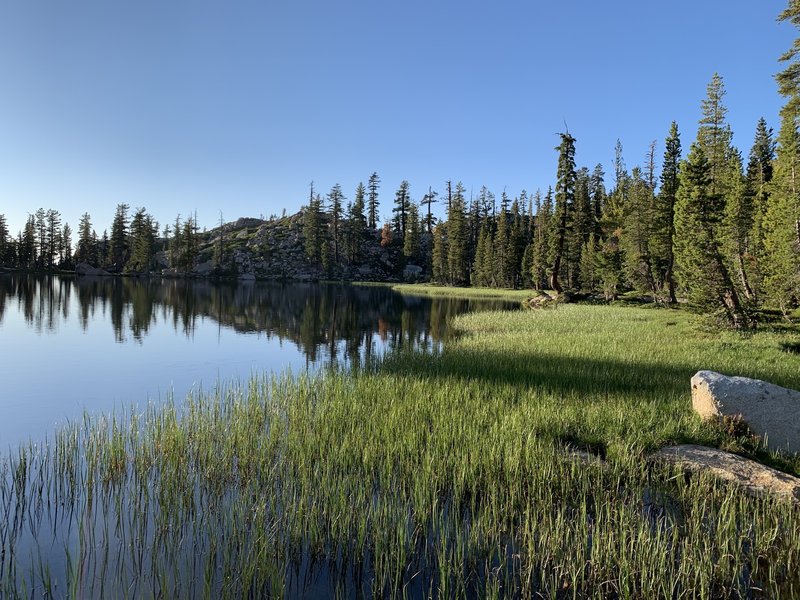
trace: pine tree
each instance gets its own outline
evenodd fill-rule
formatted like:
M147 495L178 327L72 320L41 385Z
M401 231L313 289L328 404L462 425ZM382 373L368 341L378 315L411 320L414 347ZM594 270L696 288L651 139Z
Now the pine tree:
M395 204L393 210L394 217L393 221L395 234L403 238L405 237L408 225L408 211L411 200L409 192L410 185L408 181L403 180L400 185L395 195Z
M191 216L184 222L182 235L183 241L183 250L182 255L183 267L186 272L193 271L198 252L198 244L197 235L199 228L197 224L196 216Z
M62 228L60 240L61 244L59 255L59 264L61 268L68 269L72 269L72 230L69 224L65 223Z
M421 230L418 209L415 203L412 200L408 205L408 211L407 218L408 220L406 233L403 239L403 254L406 259L413 262L417 257L419 252L420 238Z
M782 55L779 60L787 64L783 71L775 75L780 94L788 100L781 111L782 126L788 116L796 120L800 114L800 38L796 38L791 48ZM796 0L789 0L787 8L777 17L781 21L786 21L791 23L796 27L800 28L800 2Z
M530 197L524 188L520 194L519 203L523 211L523 219L525 230L525 236L524 243L526 247L530 244L533 238L534 224L534 210L533 206L534 198L532 194Z
M764 252L763 241L764 237L763 224L764 217L769 203L769 187L773 174L773 162L775 158L775 142L773 138L773 130L767 127L766 121L762 118L758 122L754 142L749 155L746 177L746 193L750 195L753 208L753 223L749 238L749 247L751 254L755 261L752 277L753 287L757 294L762 286L762 273L761 264Z
M547 194L542 202L541 193L537 191L535 199L536 216L534 238L532 244L531 277L534 289L541 290L547 286L547 275L550 263L549 256L550 240L552 229L551 223L552 219L552 190L548 189Z
M621 239L623 254L623 262L627 278L634 289L641 293L651 293L655 296L656 291L653 277L650 250L650 241L652 237L652 229L654 217L654 199L653 190L639 167L635 167L632 172L628 201L623 210L623 234Z
M79 221L78 238L77 246L75 254L75 259L76 263L87 263L97 267L97 250L93 242L92 234L93 230L89 213L83 213Z
M468 255L468 224L466 219L465 208L464 189L460 181L456 186L455 192L451 201L451 208L448 214L448 250L447 259L449 275L449 282L453 285L468 285L469 270Z
M36 219L34 215L29 215L23 230L19 236L17 245L18 261L20 267L29 269L35 267L37 260L37 248Z
M492 270L495 275L492 279L491 285L495 285L501 287L510 287L510 282L512 275L509 271L510 263L508 253L510 236L509 217L507 212L508 204L507 196L504 190L501 196L501 200L500 209L496 216L496 232L491 243L492 265Z
M448 271L447 258L448 254L446 230L446 223L440 222L435 226L433 234L432 265L432 278L434 282L441 284L447 283L448 275Z
M657 142L654 140L650 142L646 156L646 161L643 173L644 180L651 191L655 194L656 190L656 162L655 155Z
M368 188L369 192L368 197L368 226L371 230L375 230L377 226L378 213L379 209L379 200L378 195L380 184L380 179L378 176L377 172L373 172L368 181Z
M99 266L106 268L109 266L108 260L109 238L107 229L104 229L101 238L97 237L96 231L93 231L93 235L94 247L97 248Z
M130 257L125 267L125 272L143 273L148 272L152 265L157 227L155 226L151 215L147 214L146 209L142 207L137 208L130 225L130 244L131 250Z
M781 111L781 126L778 137L777 151L772 178L766 189L769 194L767 204L763 211L763 254L760 267L764 277L764 287L768 303L779 307L785 315L800 299L800 214L800 184L797 173L800 168L800 138L797 127L800 116L800 38L796 38L791 48L780 57L780 61L786 63L786 67L776 75L779 91L787 100ZM788 7L779 15L779 20L787 21L800 28L800 1L789 0Z
M520 210L520 201L516 199L512 202L510 215L511 223L511 227L506 254L507 260L507 265L506 270L510 275L508 286L516 289L522 282L521 268L526 244L526 228L522 214Z
M555 292L560 294L563 290L560 280L563 259L574 206L576 175L574 158L575 150L575 139L568 133L561 133L561 144L556 148L559 152L557 175L555 219L558 224L555 242L555 250L550 277L550 286Z
M588 169L584 167L577 172L575 186L575 198L572 225L567 242L567 279L569 287L576 289L581 288L580 269L582 251L595 228L594 213L591 196L591 179Z
M330 277L333 269L333 253L329 236L325 236L322 241L321 248L321 266L326 276Z
M594 169L590 178L589 188L592 207L594 214L595 232L596 236L600 234L600 220L602 216L606 199L606 192L604 180L605 174L601 164L597 164Z
M675 251L677 275L692 304L706 313L722 315L727 323L738 330L749 327L748 318L723 257L721 234L724 198L715 191L712 179L712 170L701 143L697 142L692 145L687 159L681 167L681 180L675 213Z
M605 200L598 228L600 232L599 248L596 257L596 279L603 293L606 300L612 300L616 298L620 290L623 279L623 258L622 243L625 205L627 204L630 187L630 176L626 169L622 153L621 141L617 140L615 148L615 158L614 162L615 186Z
M674 268L674 254L673 250L675 230L674 225L674 217L675 205L679 182L681 151L680 137L677 125L673 120L665 144L665 148L660 179L660 189L655 201L654 220L650 249L652 254L652 265L654 277L658 288L662 294L666 293L666 299L673 304L677 302L675 287Z
M48 247L47 240L47 211L43 208L39 208L35 213L35 224L36 242L37 246L36 251L37 260L36 258L37 266L40 268L44 267L47 261L47 251Z
M520 267L521 273L521 284L523 288L529 288L534 287L534 283L532 275L534 255L534 246L532 241L527 243L524 249Z
M0 214L0 265L5 266L10 266L11 264L10 256L11 252L11 241L9 236L9 232L5 215Z
M581 253L580 271L581 287L582 291L589 293L596 291L597 287L597 244L594 233L591 233Z
M709 166L710 193L724 198L728 191L726 187L732 138L732 131L726 121L727 109L723 102L726 92L722 78L718 73L714 73L710 82L707 87L707 96L702 102L702 111L703 115L700 121L697 136L697 143L702 147Z
M428 192L423 198L421 204L427 207L425 221L425 230L428 234L432 233L436 218L432 214L432 204L437 202L436 197L438 193L432 190L430 186Z
M59 248L62 242L61 237L61 215L57 210L49 209L46 213L46 226L43 262L48 268L52 269L59 252Z
M173 227L173 237L172 237L169 249L169 264L174 269L181 269L183 262L184 243L183 242L183 225L181 221L180 214L177 214Z
M471 279L472 286L485 287L488 285L484 270L486 266L487 240L487 226L483 226L479 234L474 260L472 268Z
M315 265L320 264L323 240L323 230L322 201L320 196L314 194L313 181L310 188L309 206L304 210L303 230L303 234L305 255L311 264Z
M123 269L128 259L129 253L128 226L128 215L129 205L123 203L117 205L115 216L112 223L111 235L109 240L108 253L108 262L111 268L120 271Z
M750 283L754 276L753 272L755 268L750 239L754 223L754 210L753 195L747 191L747 181L744 174L741 154L737 150L733 150L729 153L726 186L727 190L724 217L724 231L723 235L726 259L732 266L738 278L738 283L745 298L752 299L756 296Z
M348 246L349 262L352 264L357 263L361 258L361 248L366 234L368 223L365 215L366 197L366 189L363 183L359 183L355 193L354 203L350 206L348 213Z
M340 249L342 245L342 226L343 207L342 202L345 198L342 192L340 184L336 183L328 193L327 197L329 208L332 249L333 263L338 265L340 257Z
M225 258L225 233L223 213L222 211L219 212L218 231L217 242L214 245L213 264L217 269L221 269Z
M725 119L727 110L723 102L725 91L721 76L715 73L707 88L707 97L702 103L703 114L698 131L698 143L702 148L708 160L710 181L710 193L722 199L721 212L724 216L723 226L717 235L723 246L723 256L732 273L736 273L737 284L745 298L753 298L754 294L750 282L751 277L749 239L754 220L754 208L751 194L746 193L741 157L738 151L732 145L732 131Z
M171 241L172 231L171 226L168 222L164 227L160 241L160 249L165 252L168 252L171 245Z
M789 112L789 107L800 109L800 103L790 101L784 108L778 139L777 154L774 164L773 178L769 186L769 201L763 220L763 247L762 270L764 278L764 288L768 304L778 307L785 315L797 304L800 297L800 139L795 116Z

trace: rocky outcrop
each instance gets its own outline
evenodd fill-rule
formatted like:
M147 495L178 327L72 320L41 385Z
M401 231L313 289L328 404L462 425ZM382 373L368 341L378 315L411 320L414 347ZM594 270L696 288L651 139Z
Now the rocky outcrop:
M111 273L103 269L94 267L86 263L79 263L75 268L75 274L81 276L111 276Z
M256 218L243 217L239 217L233 224L231 228L234 229L252 228L256 228L260 226L266 222L262 219Z
M691 379L693 409L705 419L741 418L747 425L752 433L763 438L767 447L773 450L795 453L800 451L800 392L755 379L743 377L731 377L710 371L699 371Z
M548 308L556 306L559 301L558 295L552 295L543 291L539 291L522 303L524 308L537 309Z
M651 459L680 465L687 471L691 473L707 472L720 479L736 485L751 495L773 495L800 504L800 479L743 457L717 449L694 445L680 445L661 449L650 457Z
M238 277L243 274L254 276L257 280L285 280L304 281L328 279L399 281L403 274L401 266L404 259L400 246L382 247L377 232L366 235L359 245L359 257L352 264L343 257L339 264L325 270L321 260L309 260L305 253L304 238L304 219L301 212L295 215L267 220L253 219L240 219L204 234L199 244L198 264L192 272L192 276L203 277L209 276ZM410 280L425 279L424 268L409 264L410 270L406 273ZM421 243L429 243L429 237L423 235ZM224 249L220 262L218 254L220 248Z
M408 281L423 281L429 277L429 269L415 264L407 264L400 244L381 245L380 232L375 230L366 231L356 244L349 244L346 253L340 248L339 256L318 256L312 259L307 256L303 212L288 216L272 217L268 220L252 218L241 218L234 222L224 224L209 231L198 232L192 265L170 266L171 250L161 250L155 254L151 273L145 275L159 274L166 277L205 278L312 281L321 280L375 281L396 282L404 279ZM78 275L110 275L105 271L82 262L75 270ZM429 254L433 236L423 232L420 237L420 255ZM171 245L168 240L159 239L159 244ZM327 216L323 215L323 231L327 223Z

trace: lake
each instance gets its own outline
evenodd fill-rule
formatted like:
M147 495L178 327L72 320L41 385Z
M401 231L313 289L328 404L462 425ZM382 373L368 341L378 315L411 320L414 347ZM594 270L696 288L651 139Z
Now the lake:
M387 286L335 284L240 282L212 282L203 280L116 278L84 278L1 274L0 279L0 375L3 418L0 422L0 454L24 441L44 439L64 422L82 420L85 411L98 413L161 402L173 395L178 401L192 390L213 388L220 382L243 381L260 372L299 372L329 366L350 368L397 348L439 349L451 334L449 324L453 316L469 311L511 308L515 305L495 300L475 300L402 296Z

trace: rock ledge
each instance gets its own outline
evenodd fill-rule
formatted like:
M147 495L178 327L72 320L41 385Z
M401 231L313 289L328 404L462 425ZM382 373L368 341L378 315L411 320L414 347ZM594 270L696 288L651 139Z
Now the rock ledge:
M772 495L789 500L800 506L800 478L776 470L752 460L722 450L696 445L680 445L661 449L650 457L654 459L681 465L688 471L693 473L708 472L721 479L739 486L752 495Z

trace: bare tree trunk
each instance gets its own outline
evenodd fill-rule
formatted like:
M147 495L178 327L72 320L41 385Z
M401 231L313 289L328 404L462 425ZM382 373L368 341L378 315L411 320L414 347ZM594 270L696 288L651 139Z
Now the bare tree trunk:
M674 268L674 259L671 259L668 265L665 276L667 282L668 290L669 303L673 305L677 303L676 289L673 272Z
M795 227L796 239L798 247L800 247L800 219L795 220Z
M714 261L722 278L723 287L723 291L721 295L721 300L730 321L735 329L742 330L749 328L749 322L746 314L729 273L718 251L714 251Z
M753 291L749 283L746 272L745 268L744 259L742 253L738 251L737 256L737 268L740 280L743 287L744 292L746 299L752 299L754 295Z

